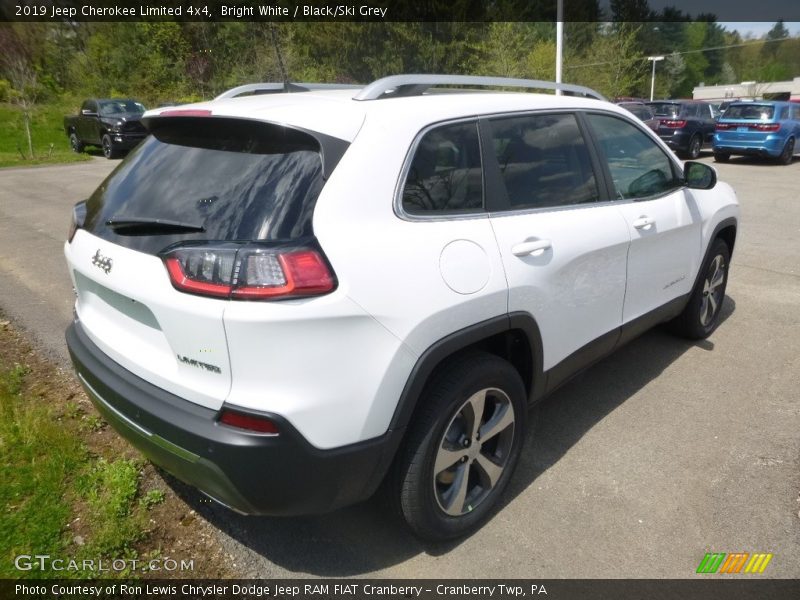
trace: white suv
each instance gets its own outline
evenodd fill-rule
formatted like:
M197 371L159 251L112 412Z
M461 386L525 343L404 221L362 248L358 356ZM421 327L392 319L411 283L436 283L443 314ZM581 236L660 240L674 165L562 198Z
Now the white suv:
M735 193L704 163L680 163L658 137L632 116L586 88L535 81L456 76L406 75L386 78L358 89L298 84L281 91L265 83L237 88L208 103L149 111L143 119L151 135L125 159L86 202L77 204L65 253L78 298L66 339L80 380L104 417L154 462L229 507L248 514L297 515L331 510L370 497L382 483L415 533L429 539L461 536L486 521L513 472L525 437L527 409L575 373L655 324L671 320L677 330L695 339L709 335L718 323L739 216ZM527 88L556 89L569 95L526 93ZM477 91L493 85L522 92Z

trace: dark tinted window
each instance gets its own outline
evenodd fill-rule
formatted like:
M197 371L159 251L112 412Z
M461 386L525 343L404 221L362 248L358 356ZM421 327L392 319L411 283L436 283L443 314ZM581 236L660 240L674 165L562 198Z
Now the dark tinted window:
M494 148L508 195L511 208L529 207L533 208L550 207L598 201L599 195L594 173L588 152L574 115L558 114L554 115L534 115L492 120Z
M145 107L138 102L131 100L105 100L99 102L99 111L101 115L124 114L140 114L145 111Z
M776 108L772 105L756 104L749 103L747 104L734 104L729 106L724 115L724 119L760 120L772 119Z
M645 198L663 193L681 186L682 180L668 157L652 139L633 125L621 119L605 115L589 114L587 118L593 129L609 167L617 196L623 199Z
M663 117L675 117L679 115L681 105L673 103L656 103L658 102L648 104L651 108L656 116Z
M312 235L311 223L313 208L322 187L322 167L318 143L311 135L278 125L222 118L176 118L156 121L154 132L128 156L91 197L87 206L86 228L105 239L142 251L156 253L171 243L189 240L289 240ZM132 231L125 235L111 229L106 223L111 218L116 220L135 219L160 219L203 226L204 232L162 235Z
M411 214L422 214L434 212L473 212L483 210L483 194L482 171L477 124L473 122L448 125L427 132L418 145L405 182L402 198L404 210Z

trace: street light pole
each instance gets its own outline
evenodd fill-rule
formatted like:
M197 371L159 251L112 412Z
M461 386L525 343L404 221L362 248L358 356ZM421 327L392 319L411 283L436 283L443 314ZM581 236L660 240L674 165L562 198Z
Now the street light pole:
M557 0L556 44L556 75L555 79L556 83L562 83L562 66L563 44L563 0ZM561 95L561 90L557 88L555 92L556 95Z
M656 68L656 62L664 60L665 56L651 56L647 59L652 62L652 73L651 82L650 101L653 101L654 97L655 72Z

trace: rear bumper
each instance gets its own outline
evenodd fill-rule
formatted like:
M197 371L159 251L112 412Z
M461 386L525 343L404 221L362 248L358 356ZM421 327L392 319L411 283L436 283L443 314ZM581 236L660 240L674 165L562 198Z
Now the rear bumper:
M674 151L681 152L688 150L691 135L687 132L682 130L670 130L672 133L667 133L663 131L658 131L658 135L667 146Z
M226 506L244 514L293 515L323 513L370 497L382 480L402 437L402 430L390 431L380 437L360 443L330 450L320 450L310 445L286 420L276 415L265 414L279 426L280 434L276 436L259 435L217 423L218 412L192 403L167 392L134 375L112 361L98 349L83 331L77 319L66 331L67 346L80 381L93 403L111 426L157 465Z
M733 139L728 136L722 136L715 134L713 142L713 151L719 153L768 157L778 157L781 153L787 139L773 135L760 139Z

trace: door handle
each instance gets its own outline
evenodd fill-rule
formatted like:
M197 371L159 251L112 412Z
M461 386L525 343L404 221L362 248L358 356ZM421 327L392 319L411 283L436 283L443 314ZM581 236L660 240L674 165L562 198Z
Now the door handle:
M550 248L551 248L551 240L542 239L540 240L536 240L519 243L513 246L511 250L515 256L520 257L537 253L541 253Z
M646 216L642 216L633 222L633 227L637 229L647 229L651 227L651 226L655 224L655 219Z

